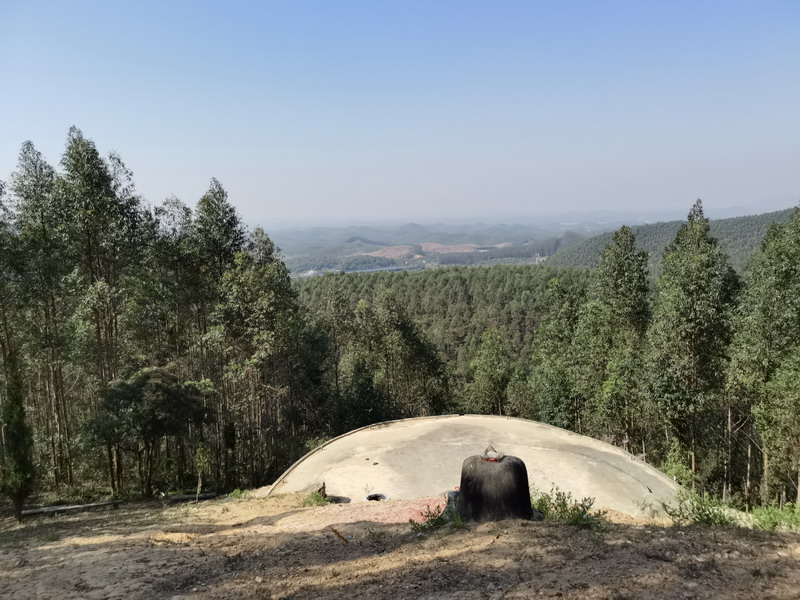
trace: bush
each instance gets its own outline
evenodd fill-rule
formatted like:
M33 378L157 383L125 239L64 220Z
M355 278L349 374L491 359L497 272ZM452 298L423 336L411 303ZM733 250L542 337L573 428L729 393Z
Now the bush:
M667 455L661 466L662 470L675 481L681 485L687 486L691 485L693 478L692 472L687 463L687 452L676 439L673 438Z
M237 488L232 491L227 495L229 498L238 499L244 498L247 492L248 491Z
M752 514L756 526L762 529L772 531L779 529L800 530L800 506L792 503L786 503L783 508L779 508L773 504L769 506L754 508Z
M728 509L717 499L709 495L701 496L695 492L679 490L675 505L664 503L662 505L665 512L677 525L698 526L707 526L730 525L734 520Z
M418 523L412 519L409 520L412 532L419 534L429 533L450 524L455 528L460 528L464 527L463 521L455 510L450 507L432 509L428 506L423 514L424 521Z
M330 501L329 497L317 491L315 491L307 495L302 502L302 506L306 507L313 506L323 506L327 505Z
M579 501L574 500L569 492L562 492L559 488L554 486L549 493L534 491L531 496L532 507L536 511L540 512L545 520L566 524L581 529L595 529L602 526L604 512L589 513L594 503L594 498L586 497Z

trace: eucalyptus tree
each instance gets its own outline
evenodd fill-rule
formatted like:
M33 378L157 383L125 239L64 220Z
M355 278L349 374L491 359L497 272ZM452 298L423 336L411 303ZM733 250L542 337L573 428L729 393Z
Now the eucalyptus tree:
M381 289L374 294L371 303L362 299L355 310L350 341L342 360L345 403L349 399L351 405L345 409L354 412L354 425L362 425L386 419L441 414L450 406L451 400L449 384L445 365L435 349L397 301L387 290Z
M645 452L641 357L644 351L644 337L649 320L647 252L636 248L634 232L626 226L613 233L611 242L603 250L599 264L593 273L586 304L581 308L572 345L574 384L577 393L588 402L589 421L587 431L591 434L616 439L628 450L636 448Z
M577 431L582 431L584 412L583 400L576 391L572 375L572 345L577 319L578 310L583 300L583 291L567 284L554 277L548 283L543 299L540 321L534 333L532 371L530 382L534 403L526 410L522 409L521 416L538 420L560 427Z
M35 381L43 382L36 391L43 397L39 403L43 408L41 417L55 485L73 484L73 434L76 426L74 411L68 391L68 379L77 377L75 370L70 368L68 353L72 339L69 321L75 306L71 274L74 266L67 259L69 242L66 216L57 191L58 177L55 171L43 158L29 140L23 144L19 158L19 165L11 180L14 209L12 214L13 224L18 236L19 249L25 261L24 275L20 281L26 316L23 329L27 344L30 363L36 371Z
M87 422L87 428L94 438L107 445L121 448L135 456L137 462L141 493L146 497L152 496L155 471L155 460L165 439L187 437L192 426L198 427L212 416L204 405L196 386L182 382L173 374L162 368L146 368L134 373L128 380L116 380L103 388L100 401L94 408ZM116 483L122 492L122 481Z
M141 212L139 199L134 190L131 175L118 156L112 154L107 161L101 157L93 141L86 138L78 128L72 127L69 131L66 148L61 161L63 176L59 180L59 193L68 229L71 259L75 262L80 283L84 290L81 302L87 327L83 332L94 363L97 383L102 386L119 375L122 343L119 322L124 296L125 277L137 260L141 244Z
M222 398L218 420L223 446L217 449L229 482L260 484L265 476L283 467L294 458L305 440L320 423L323 400L320 391L320 363L323 356L315 356L307 343L306 318L300 307L287 270L272 242L261 228L254 231L245 251L235 254L233 264L222 276L220 301L212 316L213 325L208 336L209 343L224 365L224 374L219 386Z
M3 368L2 374L4 385L0 392L0 490L11 499L16 518L21 521L24 502L32 490L34 482L33 441L30 426L26 417L24 376L20 356L20 345L15 332L20 308L18 251L15 238L2 214L0 214L0 356ZM3 196L4 186L0 181L0 201ZM4 212L4 204L0 202L0 211Z
M649 383L652 396L659 406L673 435L688 449L692 474L697 475L700 444L707 443L712 424L710 419L713 409L719 406L724 385L724 376L731 333L731 318L738 289L738 279L717 241L709 232L709 221L703 214L702 203L699 199L688 213L688 220L680 229L665 253L648 337L649 345Z
M233 265L236 255L244 249L246 238L245 229L234 206L229 202L227 192L216 178L212 178L208 191L199 199L194 215L192 226L191 244L200 281L198 304L198 323L202 334L206 333L210 311L219 298L221 277Z
M756 421L764 446L774 462L784 467L786 473L794 473L795 501L800 505L800 347L796 347L780 364L766 385L764 399L755 407ZM770 500L769 472L765 486L764 501Z
M349 419L344 411L342 361L347 346L352 336L354 314L348 305L343 288L345 275L341 273L325 275L322 279L322 287L316 309L313 313L316 323L325 337L327 348L325 362L326 370L329 374L330 384L334 409L334 429L340 432L348 430L345 424Z
M473 372L473 377L466 390L467 404L470 411L482 414L488 413L502 415L508 412L508 388L514 374L514 366L509 352L508 343L500 330L496 326L485 330L481 338L481 343L470 365Z
M731 361L728 371L727 394L733 415L728 428L746 439L745 490L751 489L751 473L757 469L751 462L754 447L753 440L757 433L762 437L761 495L766 502L771 496L771 456L774 452L781 453L780 447L773 447L772 440L777 440L772 429L783 420L772 417L773 399L768 391L768 386L779 368L788 368L784 363L800 344L800 210L796 209L787 224L773 224L764 238L760 250L755 254L746 274L746 286L735 319L735 332L731 352Z

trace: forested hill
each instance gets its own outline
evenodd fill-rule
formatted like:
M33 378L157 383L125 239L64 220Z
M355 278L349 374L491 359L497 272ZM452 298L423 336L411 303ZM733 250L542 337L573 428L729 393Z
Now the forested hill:
M721 247L728 257L730 263L737 271L742 272L748 264L753 253L758 247L771 223L788 223L794 209L790 208L781 211L710 221L711 234L719 240ZM649 253L649 270L651 274L658 275L665 248L673 241L683 221L670 221L632 227L636 237L637 245ZM548 265L593 267L598 264L602 250L612 240L612 232L607 232L562 248L548 260Z
M363 299L371 303L381 289L387 291L422 330L427 339L431 341L456 377L467 376L486 329L496 329L504 339L504 354L512 365L526 366L532 353L533 333L541 318L546 288L553 279L558 279L561 286L576 303L585 295L591 271L580 268L557 268L529 265L496 265L491 267L452 267L432 269L420 272L393 272L354 273L295 280L294 284L302 303L315 312L323 310L334 296L346 312L352 313Z

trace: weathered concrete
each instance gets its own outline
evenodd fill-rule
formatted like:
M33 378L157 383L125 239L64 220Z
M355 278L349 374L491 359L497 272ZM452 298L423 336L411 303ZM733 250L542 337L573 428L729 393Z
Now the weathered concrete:
M611 509L636 516L642 514L642 506L660 507L660 501L673 499L679 486L654 468L612 445L558 428L528 420L495 416L454 415L386 422L353 431L323 444L290 467L274 484L270 493L308 492L325 482L328 494L347 497L354 501L363 501L368 494L380 493L391 499L405 499L437 495L455 488L459 483L462 463L466 457L480 453L490 444L499 451L519 457L526 465L531 489L547 491L554 485L578 498L590 496L595 498L595 507Z

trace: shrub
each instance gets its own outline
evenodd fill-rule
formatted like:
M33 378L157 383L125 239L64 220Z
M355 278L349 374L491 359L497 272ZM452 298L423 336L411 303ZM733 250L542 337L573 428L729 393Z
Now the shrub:
M450 507L432 509L428 506L422 516L424 519L421 523L410 519L409 522L412 532L419 534L429 533L443 527L448 524L457 529L463 528L464 524L461 518L455 510Z
M661 466L662 470L675 481L681 485L687 486L691 484L693 477L692 472L686 461L687 452L676 439L673 438L667 455Z
M773 504L768 506L753 508L752 515L755 523L759 528L772 531L778 529L800 530L800 506L792 503L786 503L783 508L779 508Z
M327 505L330 501L329 497L317 491L315 491L307 495L302 502L302 506L306 507L311 506L322 506Z
M595 498L586 497L579 501L574 500L569 492L564 492L555 486L547 493L535 490L532 494L531 499L533 509L540 512L545 520L566 524L582 529L595 529L601 526L603 522L603 512L590 513Z
M701 496L695 492L680 490L678 494L674 505L663 503L663 508L667 515L678 525L699 526L731 525L734 520L728 509L717 499L709 495Z

